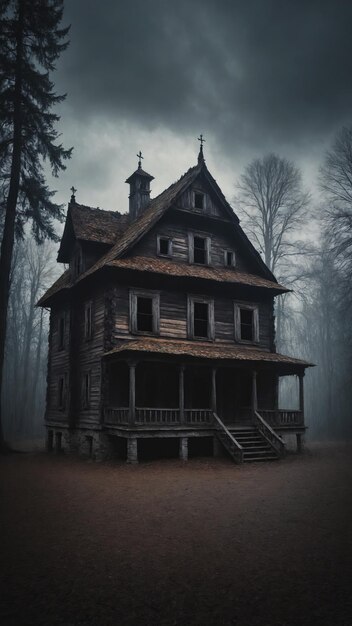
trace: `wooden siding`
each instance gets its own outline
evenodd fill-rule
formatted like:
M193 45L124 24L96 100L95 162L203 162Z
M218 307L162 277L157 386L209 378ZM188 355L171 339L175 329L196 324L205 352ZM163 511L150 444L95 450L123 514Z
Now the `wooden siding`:
M210 265L216 267L224 267L224 251L229 250L235 253L236 262L235 266L239 271L251 272L251 264L242 256L234 242L234 237L221 232L222 227L215 232L210 225L206 228L204 223L201 229L182 224L173 217L166 216L166 218L156 225L153 230L146 234L144 238L134 247L130 254L141 256L149 256L153 257L157 255L157 242L158 236L167 237L172 239L172 258L179 261L189 262L189 235L192 234L210 238Z
M46 416L46 420L61 422L64 424L68 423L69 406L70 402L69 391L69 379L70 357L69 347L70 337L70 312L68 307L60 309L54 309L51 311L50 322L49 343L48 372L47 378L48 382L48 386ZM58 405L59 381L60 377L66 377L67 382L65 407L60 409ZM63 348L60 348L59 335L59 320L64 315L65 323Z
M178 339L184 339L188 338L187 323L187 296L196 295L192 292L181 292L162 290L160 294L160 320L159 331L160 337ZM210 292L202 294L205 299L214 299L215 335L215 341L225 342L234 341L234 303L241 304L245 301L234 298L228 298L212 297ZM114 318L111 328L112 336L111 345L116 344L116 340L130 336L130 316L129 293L131 288L121 286L113 288L113 306L111 306L111 314ZM270 349L272 344L271 332L272 328L272 304L270 300L256 303L247 300L245 304L257 304L259 313L259 346L266 349Z

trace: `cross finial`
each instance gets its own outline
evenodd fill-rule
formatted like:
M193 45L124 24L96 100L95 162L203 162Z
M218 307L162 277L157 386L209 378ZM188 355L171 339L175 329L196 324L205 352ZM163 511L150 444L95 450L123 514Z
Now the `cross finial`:
M200 149L198 157L198 163L200 164L205 162L204 158L203 149L203 142L204 144L206 140L204 139L202 134L200 134L200 136L198 139L199 142L200 140Z
M141 159L145 158L142 155L141 151L139 151L138 155L137 153L138 160L139 158L138 165L139 170L141 167Z
M71 198L71 202L75 202L76 198L75 199L75 194L77 191L77 190L73 185L70 189L72 193Z

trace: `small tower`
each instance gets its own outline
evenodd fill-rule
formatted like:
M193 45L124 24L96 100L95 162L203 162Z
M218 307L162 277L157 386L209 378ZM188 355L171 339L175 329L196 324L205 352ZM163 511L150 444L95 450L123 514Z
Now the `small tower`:
M150 182L155 178L142 169L141 164L142 155L140 151L137 155L138 159L138 169L124 182L130 184L129 205L129 212L132 220L135 220L143 211L148 205L150 201Z

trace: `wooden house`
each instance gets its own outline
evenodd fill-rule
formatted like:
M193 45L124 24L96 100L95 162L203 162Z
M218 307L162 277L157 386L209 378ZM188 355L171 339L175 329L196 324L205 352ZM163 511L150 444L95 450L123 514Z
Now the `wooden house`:
M105 211L78 204L73 193L57 259L69 267L37 303L51 310L48 359L46 424L48 449L79 451L94 458L107 458L122 454L130 462L138 462L138 452L152 440L165 449L171 441L184 461L203 442L217 454L224 448L236 462L277 459L284 453L286 434L296 434L298 448L304 433L303 378L307 362L275 352L274 297L287 291L274 277L241 228L239 220L206 166L201 146L197 164L156 198L150 199L150 183L154 178L143 170L139 159L138 168L126 181L130 186L129 213ZM296 374L299 381L299 410L280 410L278 403L279 377Z

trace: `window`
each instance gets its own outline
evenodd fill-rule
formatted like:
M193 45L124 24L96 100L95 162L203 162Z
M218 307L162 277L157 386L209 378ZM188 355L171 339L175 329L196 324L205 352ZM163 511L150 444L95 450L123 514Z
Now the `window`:
M224 253L224 260L225 266L230 267L236 266L235 265L235 256L234 252L229 250L225 250Z
M160 303L159 294L137 291L135 292L131 292L130 297L131 325L131 331L135 333L150 334L159 334Z
M195 297L190 297L188 301L188 330L190 338L199 339L214 339L214 304L212 300L205 300Z
M93 308L91 300L90 302L85 303L84 312L84 337L87 341L91 339L93 335Z
M248 342L254 343L259 341L259 324L258 307L251 305L235 305L235 337L237 341Z
M189 234L189 258L190 262L203 265L208 265L210 261L210 238L199 235Z
M82 382L82 398L81 396L82 404L82 408L84 409L88 409L90 405L90 400L91 378L91 372L89 371L84 374L83 373Z
M64 375L59 377L58 380L58 388L57 405L58 409L63 410L65 410L66 406L67 384L67 374L65 373Z
M205 209L204 208L205 201L205 197L204 193L196 191L194 193L194 208L201 210Z
M172 239L167 237L162 236L158 236L157 241L157 254L161 256L168 256L168 257L172 256Z
M65 346L65 313L61 314L58 320L58 348L59 350L63 350Z

